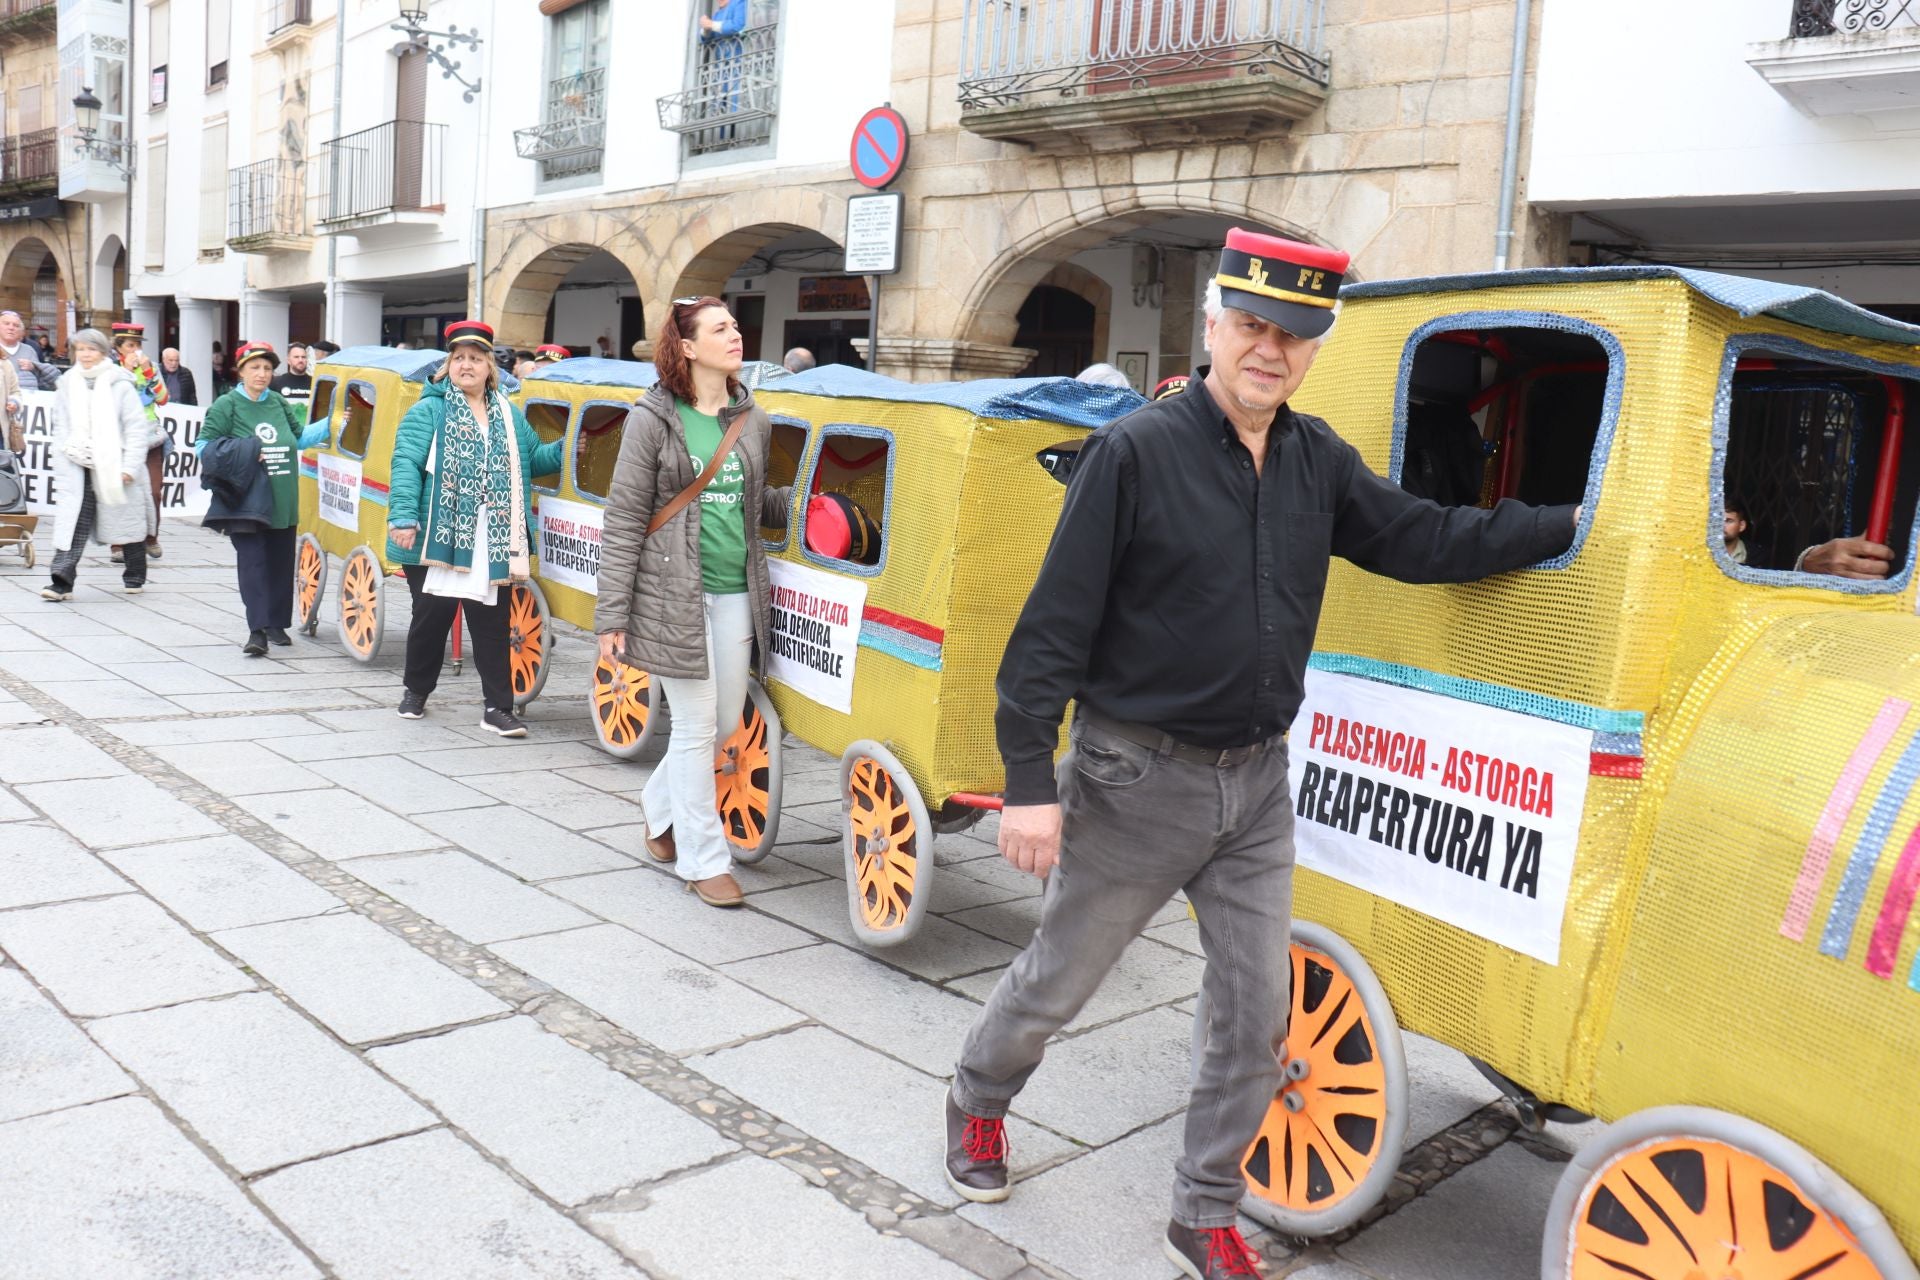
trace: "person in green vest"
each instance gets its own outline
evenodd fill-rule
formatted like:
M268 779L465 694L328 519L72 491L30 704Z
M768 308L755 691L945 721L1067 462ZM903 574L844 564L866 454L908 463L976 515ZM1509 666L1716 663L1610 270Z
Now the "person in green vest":
M250 632L242 650L249 656L265 656L268 644L287 647L292 620L298 495L298 452L327 442L330 429L325 421L308 426L304 411L268 388L281 359L266 342L242 343L235 354L238 385L215 400L206 413L196 448L218 439L251 435L259 440L261 464L266 468L272 489L272 513L266 528L256 531L228 530L235 549L238 584Z
M387 562L402 565L413 600L399 717L419 720L437 684L455 611L464 609L483 695L482 727L502 737L525 738L528 729L516 716L509 663L511 586L530 577L535 541L532 477L561 470L565 456L565 437L543 443L522 412L502 392L491 327L477 320L462 320L444 329L447 356L397 427L392 457Z

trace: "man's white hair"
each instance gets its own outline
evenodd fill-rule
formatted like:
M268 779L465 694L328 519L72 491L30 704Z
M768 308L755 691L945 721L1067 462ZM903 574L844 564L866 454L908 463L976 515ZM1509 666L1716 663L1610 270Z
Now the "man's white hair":
M1217 279L1210 279L1206 287L1203 304L1205 317L1209 321L1217 321L1227 308L1223 302L1221 288ZM1319 336L1316 343L1323 343L1333 330L1331 324L1327 331ZM1340 311L1341 303L1337 299L1332 310L1336 321ZM1207 351L1211 352L1211 339L1203 336L1203 343Z

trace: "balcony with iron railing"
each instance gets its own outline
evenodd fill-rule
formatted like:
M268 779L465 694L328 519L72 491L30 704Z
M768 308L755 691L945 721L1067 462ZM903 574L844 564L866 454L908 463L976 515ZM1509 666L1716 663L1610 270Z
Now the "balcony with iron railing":
M56 31L59 5L57 0L0 0L0 48L18 42L53 35Z
M1092 146L1101 149L1204 138L1252 138L1278 134L1323 104L1330 72L1323 37L1324 0L965 0L958 90L962 126L988 137L1023 141L1054 150Z
M605 97L606 68L597 68L550 81L541 125L515 130L516 151L520 157L538 161L542 167L542 177L549 180L597 172L601 168L606 126Z
M1920 108L1920 0L1777 0L1786 16L1786 38L1749 44L1747 63L1801 110L1817 116L1876 113Z
M59 172L58 129L49 128L0 138L0 197L14 199L54 193L58 190Z
M268 253L278 251L304 251L313 245L307 203L305 162L289 158L275 158L229 171L229 216L227 244L240 253Z
M382 229L436 221L444 209L444 154L446 125L397 119L329 141L307 168L320 230L328 235L350 231L364 239Z
M314 21L314 0L264 0L263 27L269 47L305 33Z
M743 150L768 144L778 109L778 23L770 23L742 30L738 35L699 41L694 51L691 84L680 92L660 97L657 103L661 127L682 134L687 155L692 157Z

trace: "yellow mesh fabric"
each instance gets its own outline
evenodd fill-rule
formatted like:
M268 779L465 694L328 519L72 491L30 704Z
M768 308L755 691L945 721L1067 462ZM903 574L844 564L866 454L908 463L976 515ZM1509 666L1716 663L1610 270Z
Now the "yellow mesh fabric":
M1907 921L1887 979L1862 966L1896 856L1920 817L1920 798L1902 803L1844 958L1820 955L1820 935L1856 836L1891 766L1879 760L1821 882L1805 941L1781 937L1782 913L1836 779L1889 694L1920 704L1920 629L1912 589L1877 597L1738 582L1718 568L1708 548L1713 409L1727 341L1735 333L1767 333L1913 367L1913 350L1740 318L1674 281L1630 281L1362 299L1349 305L1295 404L1324 417L1381 473L1387 473L1402 352L1420 324L1461 313L1549 312L1588 320L1619 339L1627 371L1592 532L1571 566L1460 586L1404 586L1335 562L1316 646L1644 716L1645 779L1591 778L1558 966L1546 965L1308 871L1299 874L1297 912L1348 937L1379 973L1402 1023L1483 1059L1542 1094L1610 1119L1661 1103L1689 1102L1745 1114L1803 1143L1881 1207L1911 1250L1920 1247L1920 1114L1908 1095L1920 1043L1920 992L1907 986L1920 932ZM1920 720L1916 712L1888 749L1897 756Z
M326 552L343 559L359 545L367 545L389 570L385 554L388 514L385 498L390 483L393 445L398 422L419 398L421 383L408 382L390 371L328 365L327 374L341 389L332 396L332 446L302 452L299 480L300 532L312 534ZM364 447L358 531L353 533L319 519L317 479L313 473L318 454L352 458L341 446ZM350 395L346 389L354 380L373 387L372 407L363 400L364 388L356 387Z

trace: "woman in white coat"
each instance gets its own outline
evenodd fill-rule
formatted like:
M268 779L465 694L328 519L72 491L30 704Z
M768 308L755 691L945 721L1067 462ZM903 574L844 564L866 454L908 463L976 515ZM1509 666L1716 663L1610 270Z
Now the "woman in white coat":
M147 565L145 537L152 498L146 464L148 424L131 376L111 361L109 339L97 329L85 329L70 339L76 364L59 380L55 395L51 449L54 470L55 534L50 586L40 592L43 599L60 602L71 599L78 567L89 538L98 545L124 545L123 585L129 595L144 589Z

